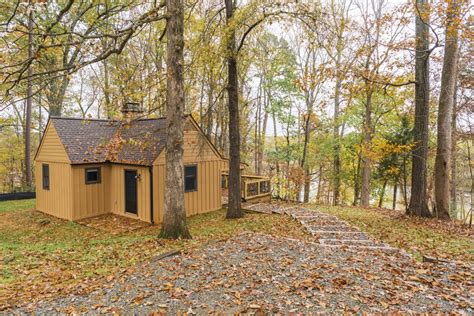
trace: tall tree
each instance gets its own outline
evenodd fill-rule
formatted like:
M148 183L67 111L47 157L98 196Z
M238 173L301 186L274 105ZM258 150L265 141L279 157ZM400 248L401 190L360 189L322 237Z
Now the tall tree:
M231 25L234 17L234 0L225 0L226 20L226 25L228 26L226 59L227 59L228 74L227 93L228 91L229 133L229 176L228 199L228 208L226 218L239 218L244 216L244 212L241 208L240 157L240 134L239 130L240 126L238 94L238 80L237 53L235 35L235 26Z
M365 34L364 45L362 45L364 60L363 73L372 78L377 78L380 74L382 65L389 55L389 50L388 48L382 52L380 45L384 20L382 19L384 7L388 4L383 0L371 1L371 5L359 5L362 11L363 27ZM376 88L372 80L364 78L364 111L362 152L361 185L361 193L360 202L363 207L368 207L370 203L370 199L372 175L372 169L374 162L371 156L372 148L372 143L376 128L375 127L374 116L377 104L374 103ZM386 29L391 30L388 26Z
M333 153L333 205L340 205L341 169L340 124L339 120L341 101L341 93L343 80L343 76L341 69L343 62L343 51L345 48L345 34L348 23L349 9L352 3L352 0L348 1L344 0L338 5L332 1L331 6L331 13L334 17L333 20L338 27L336 27L336 37L335 54L328 54L334 59L335 73L334 104L333 125L333 136L334 140Z
M301 110L302 114L301 124L302 140L302 153L299 159L299 165L303 174L303 180L304 184L303 191L303 200L305 203L309 202L309 198L311 177L311 173L310 166L308 162L310 154L309 151L309 146L314 129L315 113L315 107L321 92L326 82L325 74L327 71L324 66L327 62L327 57L324 50L321 50L318 44L308 39L308 29L304 32L299 40L298 36L294 44L294 50L298 60L297 67L298 71L297 86L299 87L300 95L304 105ZM300 192L298 187L298 193Z
M457 95L458 86L456 83L455 87L453 105L452 118L451 122L452 126L451 135L451 176L450 189L451 207L451 211L456 214L457 208L457 163L456 161L457 145Z
M179 238L191 238L186 222L186 214L184 206L184 187L183 142L185 96L183 74L184 57L183 53L184 43L184 10L182 0L167 0L166 5L168 18L166 31L167 39L167 113L166 121L167 127L166 149L165 198L163 223L160 237L176 239Z
M436 213L439 218L450 219L450 176L452 130L453 108L456 81L458 52L458 28L460 16L460 11L459 4L457 0L448 1L446 24L446 35L440 94L438 109L437 136L437 152L435 162L435 201Z
M412 159L411 194L409 206L407 210L408 214L426 217L430 217L431 214L428 208L427 198L427 169L428 147L429 103L429 58L430 54L429 39L429 4L428 0L416 0L416 9L415 30L416 34L415 73L415 116L413 133L414 147L412 154Z
M28 190L32 187L32 180L31 157L31 132L32 110L33 87L32 79L33 71L31 63L28 68L27 75L27 86L26 111L26 117L24 129L25 153L25 168L26 184ZM28 5L28 59L33 58L33 8L32 2L33 1L29 0Z

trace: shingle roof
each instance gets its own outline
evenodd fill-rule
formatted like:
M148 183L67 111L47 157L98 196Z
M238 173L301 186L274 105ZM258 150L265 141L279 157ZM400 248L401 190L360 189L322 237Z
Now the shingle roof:
M165 146L166 140L166 119L147 119L134 121L130 124L122 125L118 130L116 137L120 132L120 137L122 144L114 157L112 153L113 149L109 149L109 160L116 162L142 164L150 166Z
M165 146L166 138L165 126L166 122L165 118L151 119L142 119L133 121L129 123L111 120L82 119L58 117L52 117L51 120L66 151L72 164L83 163L95 163L108 161L115 162L145 165L151 165L156 158Z

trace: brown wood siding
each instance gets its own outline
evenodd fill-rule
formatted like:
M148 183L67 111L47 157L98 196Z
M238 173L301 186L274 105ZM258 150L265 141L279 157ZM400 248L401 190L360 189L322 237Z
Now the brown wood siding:
M36 209L51 215L68 220L73 220L72 211L72 203L73 199L72 186L72 176L71 165L64 163L41 161L36 160L35 164L36 184ZM49 190L43 189L42 180L43 180L42 167L43 162L49 164L49 178L50 186Z
M196 162L201 161L217 160L221 161L221 159L215 152L207 142L202 134L197 131L193 130L194 131L184 131L184 146L183 161L191 162L192 161ZM154 163L154 165L165 164L166 155L164 149L157 158Z
M184 148L183 159L184 165L197 165L197 184L198 186L197 191L185 193L185 206L187 216L203 213L219 209L222 207L221 198L221 185L220 187L222 159L215 151L204 137L190 121L186 125L184 136ZM164 205L165 162L166 154L164 149L154 162L153 173L154 205L154 223L161 223L163 219Z
M149 168L141 166L125 165L112 164L110 171L110 212L120 215L136 218L145 221L150 222L150 185ZM136 170L139 177L137 184L137 204L138 210L137 215L128 213L125 212L125 175L124 177L125 170Z
M224 171L228 172L229 168L229 160L223 159L221 162L221 170Z
M93 165L77 165L72 167L73 199L73 219L76 220L108 213L110 212L110 180L111 166L107 164L95 164ZM101 169L101 183L86 184L85 173L85 168L100 167Z
M60 162L65 163L69 163L70 161L63 145L61 142L59 137L53 124L50 122L48 125L39 148L36 158L37 161Z
M185 197L185 207L187 216L208 212L222 208L221 199L222 194L220 185L221 173L220 168L221 164L220 160L204 161L197 162L184 160L184 165L193 164L197 165L198 186L196 191L184 193ZM155 165L153 168L154 204L154 219L155 223L161 223L163 219L164 205L164 189L165 169L165 165Z

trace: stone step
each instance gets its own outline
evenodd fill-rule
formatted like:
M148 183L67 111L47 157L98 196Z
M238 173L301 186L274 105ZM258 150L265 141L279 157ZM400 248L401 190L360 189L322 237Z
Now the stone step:
M389 247L388 245L374 241L369 239L365 240L340 239L319 239L319 243L322 245L330 245L351 246L359 246L370 247L368 246L375 247Z
M363 245L349 245L341 244L337 245L325 244L320 244L321 247L330 248L340 248L358 250L367 250L382 251L392 253L399 253L400 251L399 249L388 246L380 245L375 246L369 245L371 246Z
M326 225L328 226L322 225L316 225L301 223L308 229L315 231L337 232L359 232L359 230L353 227L345 225L336 225L338 226L330 225Z
M312 218L304 218L299 220L305 223L316 225L323 225L325 226L332 225L336 226L341 225L348 225L345 221L341 220L330 219Z
M393 252L399 252L399 249L391 247L390 246L373 240L353 226L333 215L313 210L298 206L287 206L273 205L266 203L257 203L252 205L248 205L247 209L263 212L271 212L281 214L287 214L297 221L312 235L317 238L320 246L331 248L359 249L374 250L379 250Z
M353 240L355 239L336 239L320 238L319 241L322 244L330 244L347 243L351 243L351 242L359 244L363 244L374 243L374 241L369 239Z
M331 232L331 231L312 230L308 230L309 233L314 236L320 239L342 239L363 240L369 240L369 238L364 233L360 232L345 232L335 231Z
M338 218L334 216L328 215L313 215L315 214L309 215L302 215L290 214L292 218L293 218L297 220L310 220L314 219L321 220L330 220L334 221L339 219Z

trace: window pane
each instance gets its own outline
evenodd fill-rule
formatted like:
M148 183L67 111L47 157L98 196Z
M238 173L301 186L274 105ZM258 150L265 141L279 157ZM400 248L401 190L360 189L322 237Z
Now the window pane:
M195 186L195 178L193 177L186 177L185 180L185 190L187 191L191 191L196 189Z
M92 181L97 181L98 179L98 171L96 170L88 170L87 173L87 181L91 182Z
M186 166L185 169L185 177L190 176L196 176L197 166Z
M85 170L85 178L86 184L99 183L100 183L100 168L88 168L86 169Z
M42 165L43 179L43 189L49 189L49 165L45 164Z
M198 190L197 189L197 166L185 166L184 174L185 188L185 192Z

